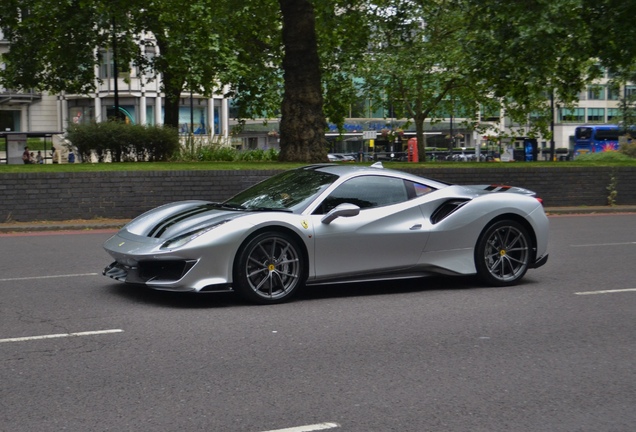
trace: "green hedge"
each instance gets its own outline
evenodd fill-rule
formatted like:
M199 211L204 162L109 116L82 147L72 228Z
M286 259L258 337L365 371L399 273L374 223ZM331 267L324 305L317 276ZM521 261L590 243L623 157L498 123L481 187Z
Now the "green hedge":
M177 130L169 127L133 125L115 121L98 123L84 124L79 125L73 124L69 126L67 133L68 138L76 149L81 161L90 161L93 154L97 157L98 162L103 162L109 153L113 162L140 161L167 161L179 148L179 138Z

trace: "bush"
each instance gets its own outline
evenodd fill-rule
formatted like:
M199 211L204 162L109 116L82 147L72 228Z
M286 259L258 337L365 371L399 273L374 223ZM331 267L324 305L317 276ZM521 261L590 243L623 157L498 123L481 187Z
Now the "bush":
M172 160L176 162L190 162L194 161L217 162L247 162L251 161L268 162L273 162L278 160L278 152L274 149L265 150L261 149L256 149L241 151L229 146L223 144L221 140L217 141L211 141L206 137L193 136L195 137L185 137L184 145L180 147L179 151L174 153Z
M176 130L168 127L147 126L128 124L116 121L96 123L78 125L74 124L70 125L66 135L73 145L77 149L78 155L82 161L91 161L93 155L97 157L98 162L103 162L109 153L113 162L132 161L167 161L179 147L179 138Z
M616 151L605 151L607 152L592 153L588 153L577 156L575 160L578 162L611 162L630 161L631 159L630 157L620 152Z
M636 158L636 142L632 141L631 143L627 144L622 144L620 147L619 152L631 158Z

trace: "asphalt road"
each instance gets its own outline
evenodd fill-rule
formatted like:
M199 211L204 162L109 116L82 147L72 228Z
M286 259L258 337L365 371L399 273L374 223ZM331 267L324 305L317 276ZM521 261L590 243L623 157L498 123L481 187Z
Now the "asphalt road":
M179 295L129 287L103 277L100 270L110 261L100 245L110 234L100 231L0 235L0 431L216 431L261 432L289 428L295 432L318 430L367 432L372 431L549 431L632 432L636 427L636 214L551 217L550 261L544 267L529 272L523 284L510 288L485 288L470 278L434 278L415 281L309 288L292 303L265 307L247 305L231 295Z

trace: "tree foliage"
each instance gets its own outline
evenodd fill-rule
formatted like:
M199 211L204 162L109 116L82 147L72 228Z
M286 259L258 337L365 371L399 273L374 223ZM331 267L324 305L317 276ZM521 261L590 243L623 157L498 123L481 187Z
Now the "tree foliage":
M6 38L10 43L10 50L2 59L7 67L0 74L0 81L9 88L85 94L92 93L96 89L95 69L100 63L100 48L112 50L115 43L117 48L116 54L120 70L129 70L131 65L154 71L150 76L160 74L166 96L165 124L178 127L178 99L183 89L192 89L204 94L211 94L217 87L217 74L231 48L220 42L214 29L215 19L214 11L203 0L184 3L173 0L161 0L148 3L137 0L66 0L55 2L44 0L11 0L0 5L0 25ZM159 46L159 55L154 58L146 57L144 47L150 45Z
M182 91L190 90L208 95L220 89L237 104L240 118L281 118L281 160L324 161L326 119L341 125L362 92L378 106L382 104L414 123L421 146L426 119L434 121L453 112L469 117L475 114L479 105L494 103L504 107L506 115L522 126L530 113L548 112L548 95L554 95L557 102L567 106L588 81L600 75L599 62L627 80L634 77L636 27L629 21L636 13L635 3L616 0L389 0L248 0L238 3L229 0L178 2L174 0L4 0L0 5L0 24L11 50L2 59L7 65L0 73L0 83L9 88L88 94L95 90L94 68L99 64L99 48L110 48L116 40L120 65L134 64L161 78L166 96L165 124L178 125L178 101ZM145 45L157 45L160 54L152 59L143 54ZM472 127L479 128L478 118L473 118ZM537 124L545 134L546 121ZM363 77L364 89L357 84Z

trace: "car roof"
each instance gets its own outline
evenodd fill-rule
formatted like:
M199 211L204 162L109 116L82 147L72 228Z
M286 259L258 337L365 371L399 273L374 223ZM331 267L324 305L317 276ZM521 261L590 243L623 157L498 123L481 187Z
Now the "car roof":
M443 182L419 176L402 171L384 168L381 162L377 162L369 166L364 165L322 164L317 164L304 167L306 169L311 169L336 175L340 177L345 177L371 174L372 175L385 175L394 177L398 177L415 182L421 182L440 190L449 185Z

